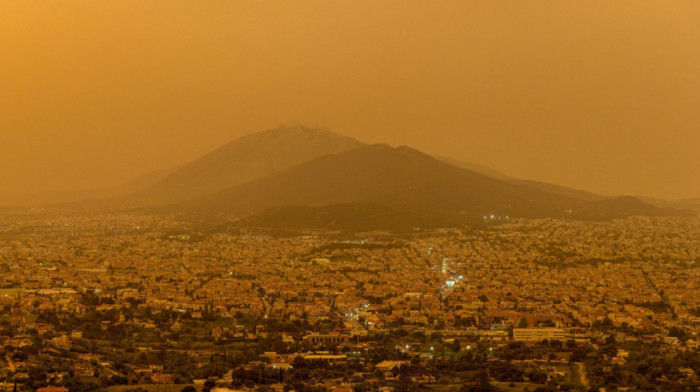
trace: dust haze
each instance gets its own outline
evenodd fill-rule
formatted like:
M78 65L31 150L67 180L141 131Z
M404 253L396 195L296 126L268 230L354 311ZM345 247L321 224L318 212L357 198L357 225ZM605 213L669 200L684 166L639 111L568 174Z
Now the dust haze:
M408 146L437 155L485 165L515 177L545 181L608 195L639 195L674 199L700 196L700 154L700 75L700 4L693 1L582 2L578 4L544 1L522 3L447 1L298 1L238 2L132 1L67 2L2 1L0 9L0 195L95 189L118 185L145 174L185 164L238 137L285 123L323 127L365 142Z

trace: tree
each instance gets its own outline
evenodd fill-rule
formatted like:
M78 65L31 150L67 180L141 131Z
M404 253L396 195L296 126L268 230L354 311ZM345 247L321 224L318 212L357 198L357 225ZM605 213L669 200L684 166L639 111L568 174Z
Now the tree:
M674 326L672 326L669 330L668 332L669 336L677 338L682 340L682 339L686 337L686 334L684 330L678 327Z
M540 384L544 384L547 380L548 378L546 373L538 370L532 370L525 374L531 382Z
M460 390L460 392L497 392L499 389L494 386L490 384L488 374L486 370L480 370L476 375L475 380L477 385L463 385Z
M579 347L575 349L570 357L570 362L583 362L586 360L588 353L584 348Z
M522 317L517 326L519 328L527 328L529 325L527 319L524 317Z
M212 388L216 386L216 383L212 380L206 380L204 384L202 390L202 392L210 392Z

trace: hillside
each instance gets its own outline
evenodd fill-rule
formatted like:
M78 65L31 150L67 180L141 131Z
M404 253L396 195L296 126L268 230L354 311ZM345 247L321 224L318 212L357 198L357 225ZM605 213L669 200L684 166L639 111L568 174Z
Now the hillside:
M606 219L631 215L657 215L674 214L672 210L660 209L632 197L587 201L507 181L503 181L449 164L408 147L393 148L387 145L378 144L361 147L350 151L321 157L269 176L220 192L167 207L166 210L190 213L224 215L240 218L241 225L268 227L314 227L365 230L375 229L404 230L414 227L435 227L452 225L500 217L571 217L585 219Z
M530 187L549 192L583 201L599 201L605 199L606 197L590 192L571 188L535 180L529 180L511 179L510 182Z
M299 164L327 154L335 154L360 147L364 144L352 138L333 133L326 130L295 126L291 127L281 127L248 135L235 140L208 154L180 168L162 180L131 198L138 202L146 201L152 204L174 202L209 194L284 170Z
M443 156L436 156L434 157L442 161L450 164L457 167L468 170L494 178L500 180L510 180L515 179L510 176L488 166L471 162L466 162Z
M545 191L580 200L589 201L596 201L604 199L606 197L590 192L534 180L525 180L516 178L503 173L497 170L484 165L460 161L452 158L439 156L441 157L435 157L442 161L464 169L476 172L496 179L530 187Z
M369 203L396 208L407 208L438 213L460 214L474 218L492 214L535 216L558 213L577 203L573 199L524 186L501 181L445 163L408 147L393 148L386 145L371 145L339 154L324 156L282 172L205 197L178 204L175 209L194 212L227 213L236 216L246 216L262 212L268 208L293 205L314 207L350 203Z

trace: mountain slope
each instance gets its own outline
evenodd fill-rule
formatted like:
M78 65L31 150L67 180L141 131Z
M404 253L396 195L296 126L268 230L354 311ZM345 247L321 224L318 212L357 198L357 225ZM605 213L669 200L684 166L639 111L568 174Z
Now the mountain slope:
M442 161L450 164L457 167L468 170L478 173L500 180L513 180L514 178L497 170L487 166L475 163L470 162L466 162L443 156L436 156L434 157Z
M684 199L667 200L642 196L638 196L639 199L650 204L660 207L669 208L674 208L692 210L700 210L700 197L696 198Z
M386 145L370 145L339 154L324 156L262 179L250 182L213 195L179 204L176 208L190 211L230 213L239 216L246 216L261 212L268 208L283 206L319 206L350 203L370 203L397 208L466 215L475 217L493 213L521 215L525 216L555 213L576 203L573 199L528 187L501 181L445 163L408 147L393 148Z
M674 211L658 208L631 197L588 202L512 182L502 181L446 163L408 147L393 148L386 145L371 145L338 154L324 156L272 175L211 195L170 206L166 210L202 214L221 214L241 218L240 223L247 226L274 227L311 227L335 229L376 229L403 230L413 227L440 227L501 217L570 217L590 219L607 219L631 215L669 215Z
M137 200L161 203L178 201L209 194L278 172L296 165L327 154L334 154L354 149L365 145L357 140L321 129L315 129L298 126L286 126L244 136L182 167L158 183L133 197Z
M441 157L435 157L442 161L464 169L476 172L499 180L506 181L516 184L527 186L548 192L580 200L589 201L596 201L605 199L605 197L591 192L570 188L562 186L534 180L525 180L512 177L488 166L456 160L448 157Z
M684 208L689 209L700 210L700 197L697 198L685 199L675 201L672 206L678 208Z
M571 188L534 180L529 180L511 179L510 182L526 186L553 193L583 201L599 201L605 199L605 197L591 192Z

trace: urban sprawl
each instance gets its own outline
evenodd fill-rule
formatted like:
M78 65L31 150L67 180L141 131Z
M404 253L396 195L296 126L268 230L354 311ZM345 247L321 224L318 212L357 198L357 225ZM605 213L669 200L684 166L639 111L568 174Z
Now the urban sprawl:
M700 219L692 217L634 217L609 221L580 221L549 219L517 219L487 215L476 227L414 231L407 234L302 232L203 227L171 217L135 214L88 215L35 212L0 216L0 391L76 392L97 390L124 391L390 392L413 391L700 391L698 339L700 320Z

